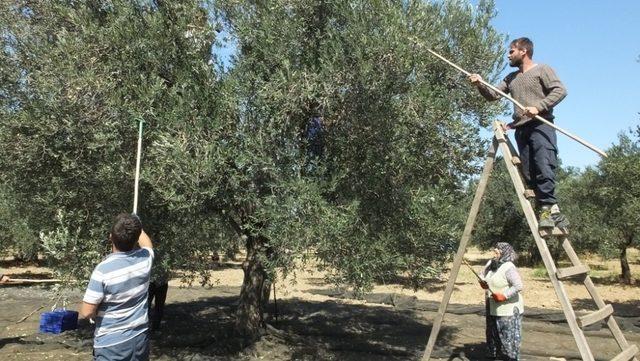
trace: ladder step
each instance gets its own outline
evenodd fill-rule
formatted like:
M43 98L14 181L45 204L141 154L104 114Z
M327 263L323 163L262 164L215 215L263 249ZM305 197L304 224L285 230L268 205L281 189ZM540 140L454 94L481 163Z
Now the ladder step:
M545 229L539 230L539 233L541 237L546 238L550 236L567 236L569 235L569 231L565 229L562 229L555 227L551 230Z
M517 156L513 156L511 159L512 164L517 166L521 164L521 161L519 157Z
M577 322L579 327L583 328L598 322L605 319L613 314L613 307L608 303L606 306L596 311L584 316L577 318Z
M525 198L530 199L535 198L535 192L533 190L529 189L525 189L524 193Z
M580 276L585 275L589 272L589 268L586 266L581 264L581 265L574 266L566 268L558 269L556 273L557 278L560 279L564 279L580 275Z
M627 361L632 359L639 351L638 347L634 344L630 346L611 360L612 361Z

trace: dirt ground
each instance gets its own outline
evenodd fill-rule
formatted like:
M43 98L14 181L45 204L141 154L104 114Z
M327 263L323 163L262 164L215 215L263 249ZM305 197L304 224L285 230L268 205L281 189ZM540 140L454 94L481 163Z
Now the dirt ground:
M420 360L446 283L446 278L435 280L425 289L415 292L396 284L378 286L363 299L354 299L349 292L337 289L325 283L321 273L310 271L299 272L296 282L281 280L276 284L277 310L272 300L267 318L269 326L263 338L251 347L242 349L238 341L231 336L232 318L242 279L242 271L238 262L224 262L211 273L219 281L215 287L185 287L177 280L171 280L162 328L152 336L152 360L365 360ZM91 360L91 328L87 327L57 335L38 333L39 314L53 307L55 294L51 287L12 285L0 287L0 360ZM569 360L579 360L578 352L552 287L543 270L520 267L524 281L525 312L522 351L524 360L547 360L551 357L563 357ZM482 293L470 271L464 267L457 279L455 290L431 360L484 360L484 310ZM630 342L640 344L640 284L622 286L615 280L620 266L614 261L606 262L593 257L587 262L592 270L591 275L603 298L614 307L621 328ZM608 330L600 325L592 325L586 333L597 360L608 360L620 352ZM578 314L595 308L582 284L566 282L565 286ZM27 278L47 276L48 270L43 268L11 266L5 262L0 267L13 277ZM489 255L472 250L466 256L478 271ZM640 254L635 250L629 254L634 277L640 277ZM77 291L69 297L72 302L67 308L76 309L82 293ZM42 307L22 322L16 322Z

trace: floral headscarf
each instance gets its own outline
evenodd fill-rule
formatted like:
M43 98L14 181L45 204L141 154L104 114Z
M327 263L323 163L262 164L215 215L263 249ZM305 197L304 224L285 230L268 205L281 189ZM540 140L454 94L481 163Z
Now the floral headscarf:
M500 258L497 260L493 259L491 262L490 267L492 271L496 271L502 264L509 262L515 262L517 258L517 254L513 248L509 243L503 242L497 242L494 248L500 250Z

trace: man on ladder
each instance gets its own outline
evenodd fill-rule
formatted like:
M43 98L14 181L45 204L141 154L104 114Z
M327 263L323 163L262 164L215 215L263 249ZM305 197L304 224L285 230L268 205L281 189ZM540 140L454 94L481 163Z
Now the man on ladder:
M569 223L565 216L560 213L555 194L555 170L557 166L557 147L556 132L552 127L533 118L538 115L553 123L553 109L567 94L566 89L551 67L547 65L534 63L532 59L533 53L533 42L529 39L525 37L516 39L511 42L508 57L510 66L520 69L507 75L497 88L505 93L510 93L514 99L525 106L524 110L514 105L513 122L507 125L507 129L515 129L515 136L521 161L523 175L529 187L534 190L539 212L539 229L547 229L555 227L565 229L569 227ZM470 74L469 79L487 100L497 100L502 96L483 84L479 74Z

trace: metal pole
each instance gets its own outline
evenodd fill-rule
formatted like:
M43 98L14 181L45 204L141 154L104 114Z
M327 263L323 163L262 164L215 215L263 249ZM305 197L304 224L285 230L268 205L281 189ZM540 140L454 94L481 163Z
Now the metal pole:
M142 145L142 141L143 125L144 121L141 119L139 122L139 129L137 149L137 153L136 168L135 175L134 194L133 213L137 215L138 199L139 188L140 168L141 161Z
M273 285L274 302L275 310L275 319L276 325L278 322L278 307L276 295L276 283L274 280Z
M474 269L466 260L466 259L463 258L462 260L465 265L469 268L479 281L486 282ZM492 295L494 294L490 288L490 287L486 289L490 292L491 296ZM488 287L488 284L487 285Z
M572 134L559 127L538 115L536 115L534 119L541 121L546 124L550 126L574 140L592 150L598 154L602 157L607 157L607 154L598 148L592 145L579 137ZM525 107L520 103L508 95L482 79L481 78L480 82L491 89L512 102L519 108L524 110ZM441 55L432 50L427 48L426 50L432 54L458 70L468 76L472 75L470 73L454 63L450 61Z

